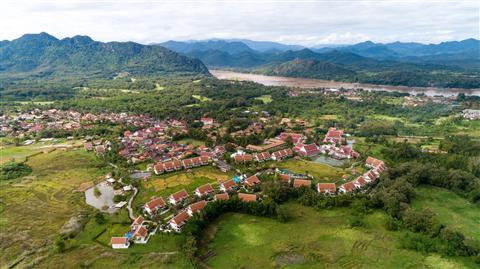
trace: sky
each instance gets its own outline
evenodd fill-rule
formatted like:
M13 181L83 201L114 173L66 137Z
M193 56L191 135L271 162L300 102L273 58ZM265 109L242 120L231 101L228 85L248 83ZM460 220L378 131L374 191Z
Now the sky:
M431 43L480 37L480 2L469 0L424 0L420 1L406 0L349 0L223 0L77 0L0 0L0 40L12 40L26 33L46 32L59 38L70 37L76 35L87 35L98 41L133 41L146 44L174 40L194 40L216 38L242 38L256 40L264 40L308 46L323 44L351 44L370 40L383 43L397 41Z

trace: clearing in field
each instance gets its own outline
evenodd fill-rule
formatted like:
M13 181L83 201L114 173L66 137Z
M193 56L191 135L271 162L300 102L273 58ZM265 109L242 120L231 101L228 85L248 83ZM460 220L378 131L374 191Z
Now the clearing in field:
M256 97L253 99L260 100L265 104L271 103L272 102L272 98L271 95L261 95L263 96Z
M291 201L285 205L293 217L285 224L272 219L234 213L227 214L223 216L207 228L201 252L207 256L206 263L212 268L387 268L464 268L473 264L463 264L461 260L442 258L436 255L426 256L418 252L398 248L398 240L402 233L386 231L384 227L386 216L383 212L377 211L365 217L366 226L362 228L350 228L349 223L351 216L351 209L338 209L317 211Z
M0 164L13 160L20 162L25 161L26 157L42 152L46 152L58 148L65 148L78 147L82 145L82 142L79 140L59 140L61 139L50 142L39 142L29 145L16 146L10 145L0 147Z
M435 212L440 223L444 224L457 230L470 237L480 241L480 206L471 203L465 199L450 191L440 188L428 186L423 187L418 187L416 190L417 195L412 204L414 208L419 209L428 208Z
M203 141L190 138L186 138L184 139L178 140L177 143L182 144L190 144L196 147L198 146L205 145L205 142Z
M210 101L213 99L204 96L198 95L192 95L192 98L199 100L201 102L205 102Z
M344 174L348 174L346 170L330 166L325 164L312 162L313 161L299 160L288 160L278 164L278 168L282 168L296 173L312 175L315 179L323 181L325 180L328 181L337 180L341 178Z

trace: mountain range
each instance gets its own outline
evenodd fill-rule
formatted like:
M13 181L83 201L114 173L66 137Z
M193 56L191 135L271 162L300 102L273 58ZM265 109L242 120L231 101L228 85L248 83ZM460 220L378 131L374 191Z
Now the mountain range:
M7 77L58 77L62 76L77 77L114 77L117 73L126 72L135 75L195 74L209 75L208 70L200 60L188 57L160 46L144 45L132 42L110 42L106 43L95 41L87 36L76 36L69 38L59 39L46 33L28 34L14 40L0 42L0 76Z

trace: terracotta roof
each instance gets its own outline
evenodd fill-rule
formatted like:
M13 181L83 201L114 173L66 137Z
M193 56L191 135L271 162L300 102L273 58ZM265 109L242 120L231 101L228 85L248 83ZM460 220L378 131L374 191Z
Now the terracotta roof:
M188 206L189 208L192 212L193 213L195 213L201 210L206 206L207 202L205 200L201 200L201 201L194 203Z
M196 191L197 191L202 195L210 193L214 191L212 187L209 183L206 184L201 186L196 189Z
M112 245L115 244L126 244L128 241L129 240L125 237L112 237L110 242Z
M256 175L254 175L248 178L244 181L247 186L253 186L261 183L261 182Z
M222 193L220 194L216 194L215 196L215 200L228 200L229 198L229 194L227 193Z
M224 186L224 188L228 190L232 188L232 187L236 187L237 185L234 181L233 179L226 181L220 184Z
M310 181L312 180L300 179L295 179L294 182L293 186L296 188L303 186L310 187L312 182Z
M139 216L134 220L132 224L135 225L139 225L143 223L144 221L143 215L142 217L141 215Z
M331 192L335 192L336 190L336 188L335 183L318 183L317 186L317 190L320 192L325 192L327 190Z
M291 178L290 175L286 174L279 174L280 179L284 182L287 183L289 183Z
M350 192L356 189L356 188L353 182L351 181L346 183L345 183L340 186L342 187L348 192Z
M151 210L154 210L159 207L163 207L165 206L165 202L160 196L159 198L155 198L150 201L146 204L146 207Z
M184 189L182 190L181 190L169 196L174 199L172 200L179 201L188 197L188 194L186 190Z
M144 238L148 236L148 231L144 226L140 226L134 233L134 236L142 237Z
M247 202L251 202L256 201L257 197L255 194L239 193L238 192L238 196L242 201Z
M178 226L184 225L182 224L187 221L189 218L190 217L186 211L181 211L180 213L173 217L171 221L172 221Z

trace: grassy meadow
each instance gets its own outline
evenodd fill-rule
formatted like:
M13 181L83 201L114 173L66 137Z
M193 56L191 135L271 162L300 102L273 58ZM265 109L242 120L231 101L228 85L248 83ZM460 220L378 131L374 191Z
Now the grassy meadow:
M440 188L428 186L429 187L420 187L416 189L416 197L412 204L415 209L430 209L437 214L437 218L440 222L461 232L465 235L474 239L480 241L480 206L471 203L465 199L450 191Z
M330 166L325 164L312 162L313 161L299 160L288 160L277 164L278 168L286 169L295 173L308 174L312 175L316 179L322 181L326 181L339 180L343 175L348 174L348 171L340 168Z
M426 255L416 252L399 248L398 240L402 233L387 231L384 227L386 216L383 212L377 211L365 217L366 226L361 228L350 228L349 221L352 216L350 209L339 208L332 210L324 210L318 211L293 202L285 204L293 217L285 224L272 219L234 213L227 214L221 217L206 229L202 252L207 255L206 264L212 268L470 268L475 266L461 259L453 259L443 258L437 255Z

